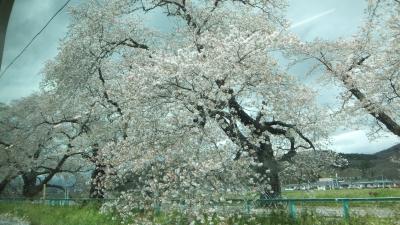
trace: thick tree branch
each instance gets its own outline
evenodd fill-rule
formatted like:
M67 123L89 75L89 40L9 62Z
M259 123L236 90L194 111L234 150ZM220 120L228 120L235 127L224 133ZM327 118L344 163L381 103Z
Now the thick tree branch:
M350 76L349 72L357 66L362 65L371 55L364 56L366 57L361 57L358 61L354 63L347 69L347 74L339 76L341 80L352 94L354 96L362 103L362 107L371 115L380 122L385 125L386 128L394 134L400 137L400 126L394 119L381 109L372 109L375 104L369 99L367 97L354 83L350 83L352 78ZM336 72L328 62L325 58L323 54L321 53L322 58L317 58L325 67L330 73L336 74Z
M251 116L246 113L237 101L235 97L232 97L229 101L229 107L234 109L243 124L247 126L253 126L256 130L256 134L261 135L265 130L272 134L277 135L283 135L287 137L287 138L294 147L294 139L288 136L289 129L293 130L306 142L315 150L315 148L311 140L306 137L295 125L285 123L280 121L262 122L258 122L257 119L253 119ZM277 125L288 129L284 129L276 127L274 127Z

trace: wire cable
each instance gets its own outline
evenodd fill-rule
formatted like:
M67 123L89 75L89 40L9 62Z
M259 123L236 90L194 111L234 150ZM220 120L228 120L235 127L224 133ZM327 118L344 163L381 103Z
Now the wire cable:
M1 73L0 75L0 79L2 78L7 71L16 61L26 50L33 42L45 29L56 16L66 7L71 0L67 0L63 6L51 17L43 27L29 42L20 52L5 68Z

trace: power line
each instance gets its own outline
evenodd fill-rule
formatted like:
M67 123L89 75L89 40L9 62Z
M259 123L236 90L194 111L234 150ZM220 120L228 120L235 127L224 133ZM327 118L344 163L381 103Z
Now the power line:
M63 6L51 17L43 27L29 42L21 51L12 61L8 64L0 75L0 79L2 78L7 71L16 61L25 51L33 42L43 31L57 15L66 7L71 0L67 0Z

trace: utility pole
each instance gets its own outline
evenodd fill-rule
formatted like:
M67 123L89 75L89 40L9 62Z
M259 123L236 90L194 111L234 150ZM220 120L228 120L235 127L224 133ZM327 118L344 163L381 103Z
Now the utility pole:
M0 0L0 72L1 70L2 59L4 47L6 34L7 27L9 19L12 9L14 1L15 0Z

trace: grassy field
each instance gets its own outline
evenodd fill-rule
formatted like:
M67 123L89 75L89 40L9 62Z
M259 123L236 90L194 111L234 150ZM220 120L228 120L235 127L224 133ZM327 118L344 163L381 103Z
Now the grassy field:
M0 220L2 215L19 217L30 222L31 225L111 225L122 224L116 215L105 215L99 213L99 204L89 204L78 206L50 206L21 202L19 203L0 203ZM332 224L330 225L343 224L365 225L374 224L385 225L400 224L400 218L380 218L368 216L362 217L356 217L352 215L349 224L339 217L324 217L313 214L300 214L295 222L287 216L286 209L267 215L258 215L251 218L245 214L222 218L218 216L209 217L203 221L198 221L194 224L249 224L247 225L256 224L279 224L283 225L296 224L300 225L317 224ZM283 197L290 198L347 198L370 197L400 197L400 189L341 189L343 190L311 191L288 191L283 193ZM156 214L152 212L142 213L134 213L131 223L135 225L138 218L146 218L150 220L152 224L189 224L191 221L188 217L179 213L160 213ZM370 208L371 206L381 209L389 209L393 211L400 210L400 202L395 203L351 203L350 212L353 207L359 207ZM316 203L310 204L306 205L297 205L299 212L306 208L315 208L320 206L341 208L341 203ZM370 192L375 192L374 196L371 196Z
M112 216L108 215L103 215L99 213L98 206L94 205L78 206L51 206L34 204L26 203L2 203L0 206L0 214L10 214L19 217L23 218L31 223L31 225L113 225L120 224L119 221L112 220Z
M97 205L75 206L50 206L26 203L2 203L0 206L0 215L5 214L16 216L28 221L33 225L113 225L120 224L120 221L112 219L113 215L104 215L99 213ZM292 225L313 225L324 224L337 225L342 224L367 225L371 224L388 225L398 224L399 218L354 217L352 217L348 223L341 218L329 218L313 215L315 214L301 215L294 221L283 211L279 211L268 215L260 215L252 217L244 215L238 215L227 218L222 218L215 215L212 217L207 217L202 221L195 221L195 224L222 224L249 225L262 224L267 225L271 224ZM131 222L133 224L142 224L135 222L137 218L147 217L151 222L151 224L189 224L191 220L187 217L178 213L162 213L156 214L150 212L135 214Z
M400 188L382 188L380 189L348 189L328 190L324 191L320 190L300 191L286 191L281 194L285 198L363 198L386 197L400 197ZM351 202L350 205L352 207L368 207L391 208L400 209L400 201L395 202ZM341 202L334 203L334 202L329 203L327 202L308 202L308 203L301 204L305 207L310 206L324 206L343 207Z
M351 198L374 197L400 197L400 188L384 188L379 189L344 189L320 191L316 190L304 191L285 191L282 195L287 198ZM377 194L371 194L375 192Z

